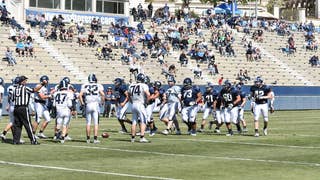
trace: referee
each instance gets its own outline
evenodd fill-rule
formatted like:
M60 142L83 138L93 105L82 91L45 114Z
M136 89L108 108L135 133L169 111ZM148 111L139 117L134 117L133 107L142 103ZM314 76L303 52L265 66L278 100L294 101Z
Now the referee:
M31 94L40 90L42 86L45 86L48 82L45 80L41 82L42 83L38 85L34 88L27 87L26 84L28 78L25 76L20 76L20 79L19 84L15 89L13 94L14 102L14 113L13 134L13 144L21 144L20 141L21 133L22 129L22 125L25 127L26 131L31 142L31 144L35 145L39 144L35 138L32 132L32 129L31 120L28 107Z

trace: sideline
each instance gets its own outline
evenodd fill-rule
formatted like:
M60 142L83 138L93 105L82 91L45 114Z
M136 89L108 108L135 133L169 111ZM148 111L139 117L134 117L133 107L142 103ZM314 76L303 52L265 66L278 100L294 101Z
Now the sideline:
M97 171L81 169L77 169L61 167L52 166L38 165L29 164L12 162L5 161L1 161L0 159L0 164L11 165L15 166L32 167L47 169L61 170L66 171L81 172L97 174L111 175L116 176L130 177L146 179L150 179L165 180L179 180L177 179L169 178L153 176L145 176L129 174L119 173L109 172L101 171Z

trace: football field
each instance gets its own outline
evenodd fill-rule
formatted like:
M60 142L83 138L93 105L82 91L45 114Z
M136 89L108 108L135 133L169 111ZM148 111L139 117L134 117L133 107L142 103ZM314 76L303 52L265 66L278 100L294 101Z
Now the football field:
M130 143L130 134L118 134L120 127L115 118L108 119L100 118L100 133L105 132L111 134L109 138L101 139L101 144L86 144L85 119L81 118L73 119L71 123L70 136L74 139L61 144L52 140L53 130L53 122L49 125L45 132L51 139L39 139L41 145L35 146L29 145L29 141L24 132L25 145L14 145L7 143L0 143L0 179L33 179L54 179L65 180L110 179L114 180L123 179L181 179L192 180L213 179L276 180L281 179L296 180L320 180L320 110L311 110L309 111L277 111L269 117L269 132L268 136L253 137L253 118L251 113L246 112L245 117L247 121L249 133L240 135L236 134L231 137L225 136L225 125L221 129L221 135L214 133L206 127L206 131L194 137L186 134L186 126L180 122L183 135L170 135L166 136L159 133L164 129L164 125L155 116L158 132L154 137L145 136L152 142L143 144L138 142ZM1 131L8 122L8 117L3 117L0 123ZM7 138L12 140L12 135L9 131ZM198 123L201 118L199 113Z

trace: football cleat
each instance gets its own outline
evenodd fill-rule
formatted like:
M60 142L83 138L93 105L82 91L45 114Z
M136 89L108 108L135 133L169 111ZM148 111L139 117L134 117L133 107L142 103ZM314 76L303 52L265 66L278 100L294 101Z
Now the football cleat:
M259 137L259 133L256 132L254 135L254 137Z
M121 134L125 134L128 133L126 129L122 129L118 132Z
M135 142L135 138L131 138L131 143L134 143Z
M86 142L88 144L90 144L91 143L90 139L87 139Z
M267 128L266 127L264 130L263 128L263 133L266 137L268 134Z
M44 139L48 137L43 134L43 133L39 133L37 134L38 138L43 138Z
M67 140L71 141L72 139L69 135L65 137L65 140Z
M60 140L60 143L63 144L64 144L65 140Z
M221 132L220 129L216 129L215 128L214 133L220 133Z
M100 144L100 141L98 140L94 140L93 143L96 144Z
M180 130L177 130L176 133L176 135L181 135L182 134Z
M140 139L140 143L148 143L149 141L145 138L144 137Z
M201 133L204 132L204 129L201 129L201 128L196 131Z
M5 140L6 138L7 137L3 134L0 135L0 136L2 140Z
M248 132L248 129L247 128L243 128L243 132L246 133Z
M164 130L163 129L162 134L167 135L169 134L169 131L168 130Z

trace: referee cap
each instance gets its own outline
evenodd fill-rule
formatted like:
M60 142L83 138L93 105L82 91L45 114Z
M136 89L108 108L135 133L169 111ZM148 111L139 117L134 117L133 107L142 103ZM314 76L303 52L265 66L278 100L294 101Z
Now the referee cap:
M28 79L26 76L22 75L21 77L20 75L20 79L19 83L20 83Z

